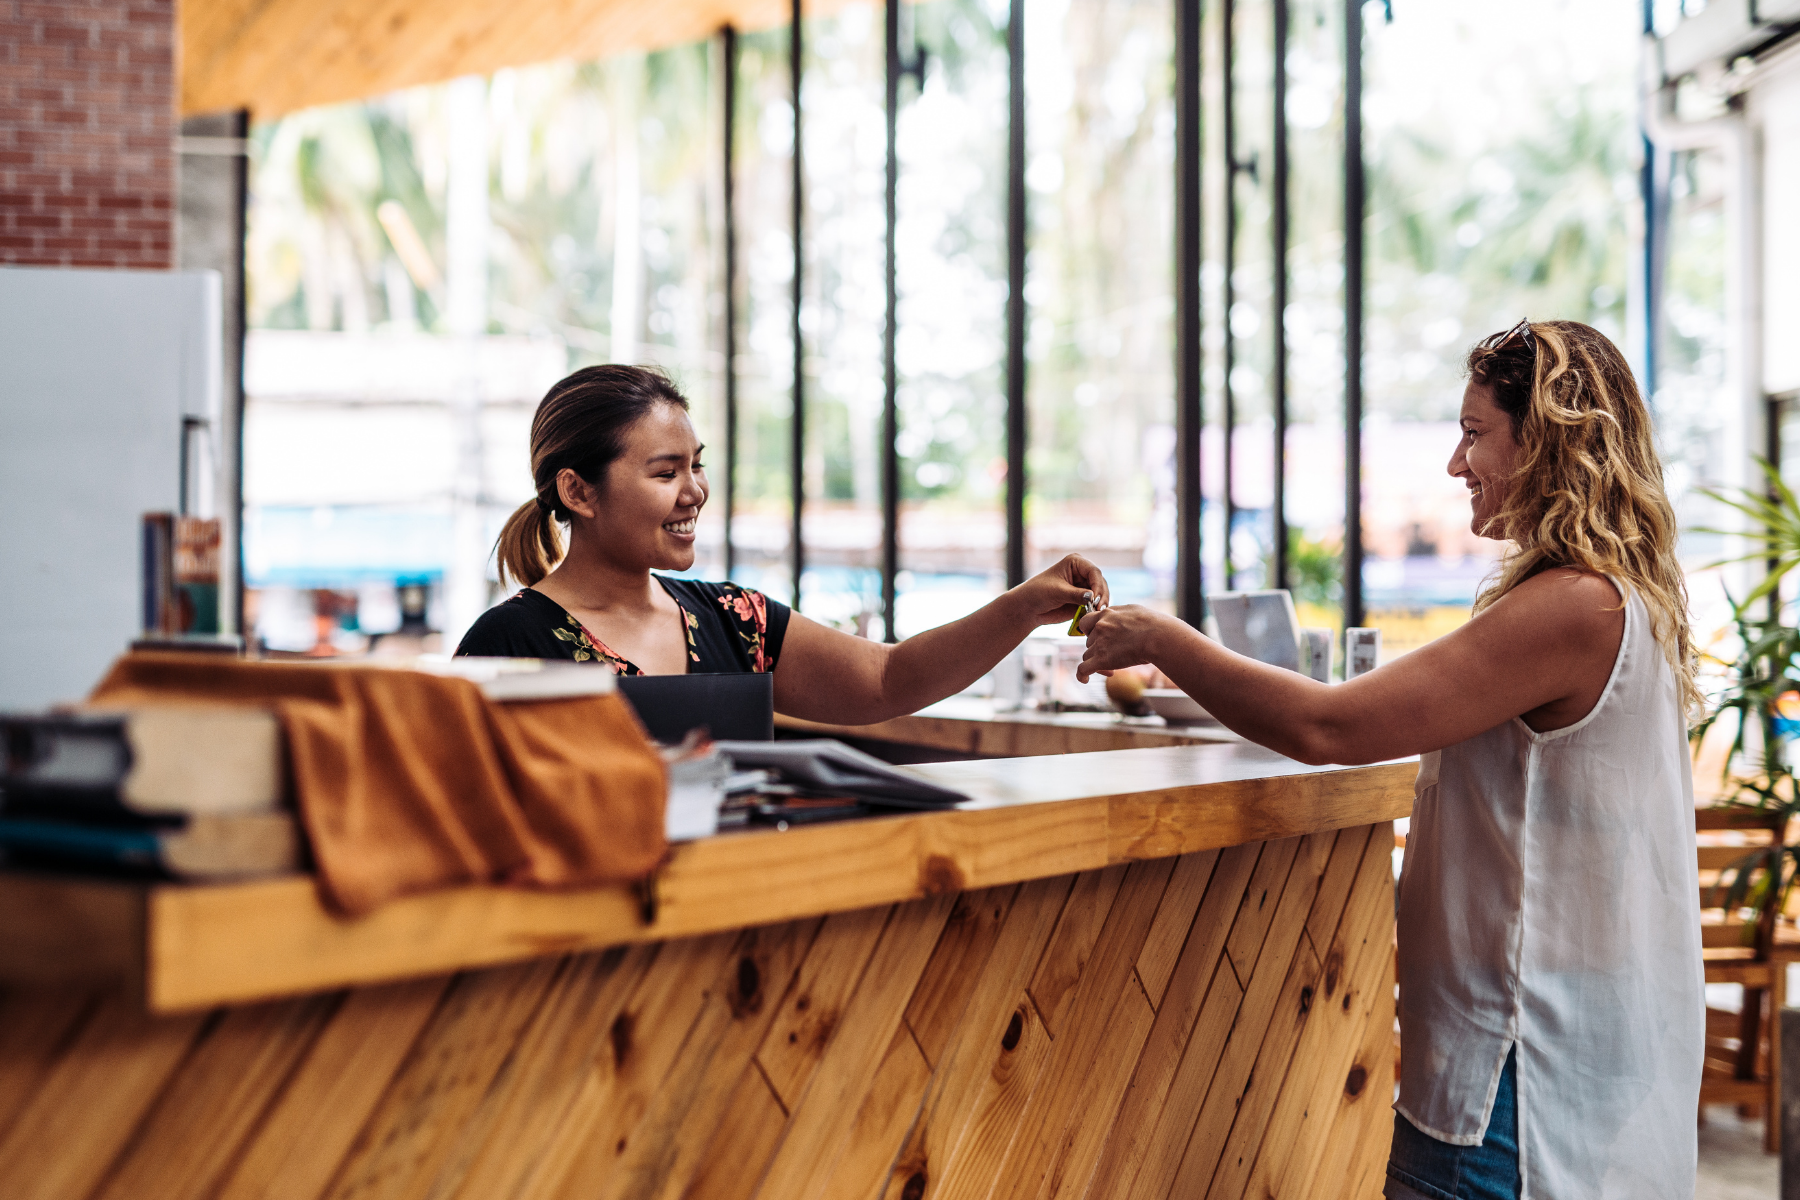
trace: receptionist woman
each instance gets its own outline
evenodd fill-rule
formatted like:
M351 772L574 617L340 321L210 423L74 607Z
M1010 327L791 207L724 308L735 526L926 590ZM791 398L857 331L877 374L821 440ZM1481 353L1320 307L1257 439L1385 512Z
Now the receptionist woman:
M501 568L524 589L480 617L461 642L457 654L601 661L621 675L772 671L776 710L796 717L848 724L867 724L916 710L968 687L1039 625L1069 621L1085 598L1103 608L1108 585L1096 567L1075 554L957 621L890 645L839 632L739 585L670 578L653 571L684 571L695 562L696 527L709 494L701 447L688 416L688 403L667 377L651 368L612 365L583 368L554 386L539 405L530 434L535 497L511 515L496 546ZM558 526L569 529L566 554Z

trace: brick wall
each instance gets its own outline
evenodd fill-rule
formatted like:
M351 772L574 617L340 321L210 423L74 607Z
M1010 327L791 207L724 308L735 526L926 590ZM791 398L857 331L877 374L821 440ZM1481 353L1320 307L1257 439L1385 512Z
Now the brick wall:
M174 0L0 0L0 264L165 268L172 266L175 211Z

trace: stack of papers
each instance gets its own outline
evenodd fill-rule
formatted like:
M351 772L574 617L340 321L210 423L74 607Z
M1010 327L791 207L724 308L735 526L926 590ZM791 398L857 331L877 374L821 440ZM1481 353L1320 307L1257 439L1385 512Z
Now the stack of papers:
M682 759L669 764L669 792L666 809L666 833L670 840L684 840L711 835L717 831L720 810L727 793L726 786L732 771L731 761L715 750L703 755Z
M784 781L820 795L849 796L882 806L922 809L949 807L969 799L965 794L933 784L920 776L831 739L810 739L772 742L722 741L714 744L741 768L762 768L776 771Z
M884 808L933 809L953 806L968 799L965 794L937 785L902 767L896 767L834 740L719 741L671 762L666 827L670 840L685 840L717 833L722 809L731 797L735 820L826 819L864 814ZM798 806L808 814L803 819L785 808Z

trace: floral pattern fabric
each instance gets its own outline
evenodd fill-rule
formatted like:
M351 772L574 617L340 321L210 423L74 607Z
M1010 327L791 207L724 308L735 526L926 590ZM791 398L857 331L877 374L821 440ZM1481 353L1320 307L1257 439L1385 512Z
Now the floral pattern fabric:
M791 613L787 606L738 585L653 576L681 609L691 673L758 673L774 671ZM526 588L481 616L457 649L459 655L549 658L603 663L622 676L643 674L640 668L606 644L574 616L540 592Z

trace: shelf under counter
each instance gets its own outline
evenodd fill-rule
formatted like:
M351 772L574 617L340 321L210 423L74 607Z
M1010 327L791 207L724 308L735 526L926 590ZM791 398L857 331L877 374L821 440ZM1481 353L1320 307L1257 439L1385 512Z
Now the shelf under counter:
M923 708L919 712L868 725L843 725L776 715L777 737L834 737L871 750L888 758L915 762L940 761L949 758L1007 758L1243 742L1242 738L1217 723L1169 724L1159 717L1133 718L1114 712L1055 712L1001 709L985 698L956 696ZM914 753L888 754L882 747L903 748Z

